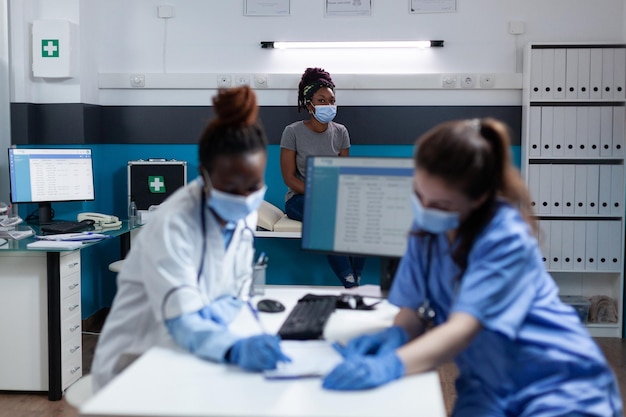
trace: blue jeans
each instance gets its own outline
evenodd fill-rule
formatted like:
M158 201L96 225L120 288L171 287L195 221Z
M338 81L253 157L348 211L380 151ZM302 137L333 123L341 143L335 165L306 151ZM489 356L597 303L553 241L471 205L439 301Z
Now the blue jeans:
M347 288L358 286L362 273L365 261L365 258L361 257L330 255L326 255L331 268L344 287ZM285 211L288 217L295 220L303 221L304 199L304 194L294 194L285 204Z

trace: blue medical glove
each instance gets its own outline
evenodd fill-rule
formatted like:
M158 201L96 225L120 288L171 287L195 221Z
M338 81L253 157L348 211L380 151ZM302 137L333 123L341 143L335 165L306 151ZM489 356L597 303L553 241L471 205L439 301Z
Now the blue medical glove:
M291 359L282 352L280 348L280 338L276 336L264 334L238 340L230 349L230 353L228 358L229 362L237 365L246 370L253 371L262 371L276 368L278 362L291 362Z
M392 351L405 344L409 338L405 330L399 326L393 326L377 333L359 336L351 340L344 346L335 346L336 350L346 358L353 356L364 355L377 355Z
M211 320L219 324L227 326L231 322L232 322L239 312L243 304L241 300L233 296L227 295L218 298L214 300L200 311L200 315L204 318Z
M405 367L394 351L377 356L356 356L350 357L333 369L323 380L322 386L327 389L334 390L360 390L374 388L394 380L401 378L405 372Z

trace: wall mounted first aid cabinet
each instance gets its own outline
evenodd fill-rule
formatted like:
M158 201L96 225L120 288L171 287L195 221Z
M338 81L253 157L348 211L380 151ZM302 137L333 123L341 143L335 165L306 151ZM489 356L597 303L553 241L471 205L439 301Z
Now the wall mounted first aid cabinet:
M587 325L592 337L621 337L623 321L625 178L625 124L626 44L560 44L530 43L524 51L522 147L522 173L529 189L540 231L538 236L546 268L559 286L560 295L584 297L591 302Z

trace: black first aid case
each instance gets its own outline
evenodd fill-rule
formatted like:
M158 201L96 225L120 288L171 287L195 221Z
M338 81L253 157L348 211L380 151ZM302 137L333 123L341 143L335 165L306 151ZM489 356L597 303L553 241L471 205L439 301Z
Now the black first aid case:
M134 202L138 210L147 210L152 206L157 206L161 203L178 189L187 183L187 161L159 159L149 159L143 160L128 161L128 203Z

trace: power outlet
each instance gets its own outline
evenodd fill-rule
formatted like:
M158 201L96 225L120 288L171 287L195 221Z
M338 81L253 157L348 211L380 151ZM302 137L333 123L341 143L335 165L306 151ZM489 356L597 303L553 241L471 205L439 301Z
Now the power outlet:
M250 76L246 74L235 74L234 77L234 85L237 86L243 86L245 85L250 86L251 82Z
M268 88L268 75L266 74L256 74L254 77L254 88L259 89L264 88Z
M145 75L143 74L132 74L130 77L130 83L131 87L136 88L140 88L145 87Z
M442 88L450 89L455 88L456 88L457 84L457 80L456 76L452 75L444 74L442 77Z
M217 76L217 87L220 88L227 88L231 87L232 83L232 78L230 74L221 74Z
M495 75L493 74L482 74L481 73L479 82L481 88L493 88L495 84Z
M462 88L474 88L476 83L476 79L475 75L471 74L462 74L461 77L460 83Z

